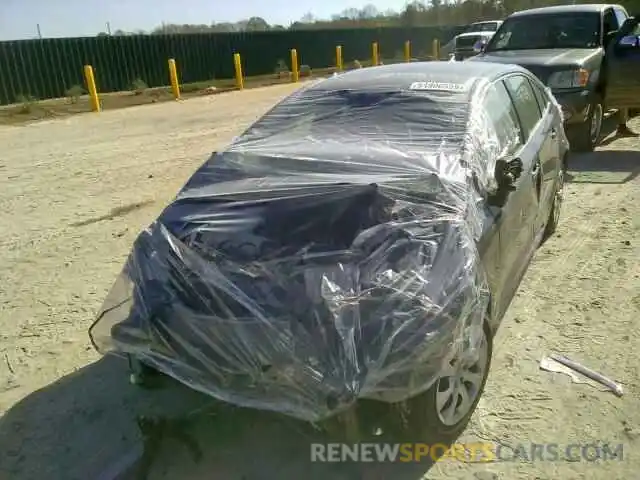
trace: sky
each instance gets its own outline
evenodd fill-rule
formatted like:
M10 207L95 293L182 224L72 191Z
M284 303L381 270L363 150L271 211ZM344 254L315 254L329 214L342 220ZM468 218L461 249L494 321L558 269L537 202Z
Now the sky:
M238 0L232 1L216 0L12 0L0 0L0 40L38 38L38 23L43 37L93 36L106 30L108 21L112 32L118 29L126 31L149 30L164 23L192 24L207 24L223 22L234 22L253 16L263 17L268 23L287 25L309 13L318 18L327 18L348 8L360 8L367 4L372 4L382 11L390 9L401 10L406 1L380 0L324 0L320 1L308 0Z

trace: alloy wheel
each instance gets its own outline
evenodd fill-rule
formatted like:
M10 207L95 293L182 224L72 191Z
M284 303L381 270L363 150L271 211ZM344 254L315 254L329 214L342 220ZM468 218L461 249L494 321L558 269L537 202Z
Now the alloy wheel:
M560 215L564 194L564 179L565 173L562 168L559 173L558 184L554 198L553 211L553 220L555 226L559 223Z
M439 420L446 426L453 426L460 422L469 412L473 407L477 398L481 391L488 366L489 345L486 334L484 332L477 352L477 358L469 362L461 358L457 358L451 362L451 369L438 380L436 390L436 407Z

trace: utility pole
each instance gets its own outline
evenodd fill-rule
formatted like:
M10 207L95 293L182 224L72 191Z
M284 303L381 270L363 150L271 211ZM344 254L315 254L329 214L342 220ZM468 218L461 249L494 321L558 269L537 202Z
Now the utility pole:
M38 38L41 39L42 39L42 35L41 31L40 24L37 24L37 28Z
M107 35L108 34L110 37L112 34L110 24L110 22L106 22Z

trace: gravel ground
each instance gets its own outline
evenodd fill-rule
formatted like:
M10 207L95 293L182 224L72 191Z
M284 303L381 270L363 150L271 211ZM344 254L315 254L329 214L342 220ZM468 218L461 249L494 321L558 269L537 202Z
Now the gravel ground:
M0 226L0 414L0 479L95 479L121 452L134 448L138 440L133 413L200 403L203 397L177 388L161 392L144 392L127 385L126 367L119 359L100 359L88 342L87 330L140 229L148 224L213 149L222 147L279 98L295 89L291 84L178 102L83 115L19 127L0 127ZM624 443L624 459L614 461L527 460L521 452L518 461L466 464L444 460L431 467L427 478L492 479L630 479L637 476L640 458L635 450L640 444L640 347L640 262L640 140L614 139L592 154L574 157L559 233L540 249L497 336L492 369L484 397L461 441L489 441L505 446L554 443L564 446L575 443ZM173 479L220 478L226 480L280 478L360 478L342 468L308 464L308 433L295 422L257 413L232 411L199 423L193 434L202 440L207 459L196 466L175 444L157 465L151 478ZM561 352L622 382L626 393L621 399L588 385L572 383L568 376L538 370L542 355ZM377 465L361 477L419 479L427 468L423 465L388 468Z

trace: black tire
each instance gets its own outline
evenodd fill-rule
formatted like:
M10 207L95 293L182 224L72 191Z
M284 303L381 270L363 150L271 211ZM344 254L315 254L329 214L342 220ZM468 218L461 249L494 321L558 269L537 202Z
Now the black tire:
M128 355L129 371L130 371L129 375L130 383L144 389L155 389L162 388L165 384L166 379L165 375L152 367L141 361L132 355Z
M439 416L436 398L441 384L439 380L426 391L408 400L401 405L391 405L379 403L376 407L371 407L366 417L375 423L375 427L365 419L361 426L366 428L365 436L370 439L371 432L379 426L383 429L383 439L392 439L448 445L452 442L463 432L475 410L484 390L488 375L491 362L493 345L492 346L493 336L489 327L485 324L484 334L487 347L486 352L486 360L483 366L484 372L479 389L468 410L455 424L445 424Z
M566 174L566 161L561 172L561 176L558 187L554 195L553 203L550 212L549 218L545 227L541 244L545 243L555 232L559 222L564 193L564 185Z
M568 129L568 134L570 142L571 150L575 152L592 152L599 143L601 133L604 114L604 109L601 97L596 96L590 104L589 113L584 123L573 125ZM592 128L594 120L598 123L595 133Z

